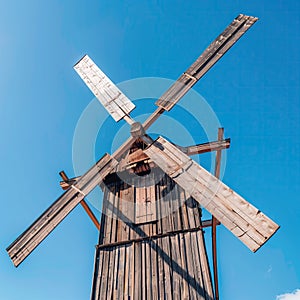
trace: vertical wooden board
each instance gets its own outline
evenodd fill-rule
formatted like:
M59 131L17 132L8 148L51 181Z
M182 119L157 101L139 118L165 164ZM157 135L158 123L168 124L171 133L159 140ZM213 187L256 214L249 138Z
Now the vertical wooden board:
M136 265L135 257L135 253L136 251L135 242L133 242L130 248L131 248L131 263L129 279L129 295L130 299L134 299L134 292L136 288L135 281L135 263Z
M114 277L111 281L112 291L111 289L112 294L112 299L119 299L117 298L118 292L119 280L121 279L119 275L119 267L120 257L121 247L114 247L114 251L113 251L115 256L114 269ZM111 296L109 295L108 296L110 300L111 298Z
M147 222L146 200L146 190L144 184L143 184L145 179L142 177L140 180L140 186L137 186L136 189L136 207L135 220L135 224L139 224Z
M110 274L109 264L110 262L110 252L104 249L100 251L103 251L103 275L101 279L100 294L99 300L100 299L107 299L107 294L108 278Z
M135 243L135 256L134 275L134 299L142 299L142 289L141 291L142 283L141 271L142 269L142 260L141 247L141 243Z
M192 255L193 250L191 242L190 234L192 233L188 232L186 233L185 234L185 238L187 253L187 261L189 284L189 289L192 299L197 299L196 283L194 270L193 253Z
M103 267L103 252L102 252L98 249L97 248L95 252L94 267L94 272L92 288L91 295L91 299L99 299L99 295L101 283Z
M121 300L125 299L124 298L124 286L125 276L125 272L126 260L125 262L126 256L126 250L127 246L125 245L119 247L120 251L119 263L118 268L118 283L116 287L117 291L117 295L116 299Z
M165 279L164 260L163 258L164 254L162 246L162 240L161 238L157 240L157 250L158 260L159 278L159 299L165 299L165 294L166 290Z
M200 255L202 255L203 254L199 252L198 247L196 232L191 232L190 236L191 238L191 243L193 251L191 253L193 257L194 267L194 271L196 283L196 286L197 298L201 300L206 300L206 289L204 283L203 285L202 271L200 261Z
M113 247L112 247L107 251L109 254L109 263L107 272L108 272L107 282L106 283L107 287L106 298L103 299L112 299L113 295L114 282L115 276L115 268L117 253L117 248Z
M156 206L155 187L154 182L152 183L151 181L150 186L149 185L146 189L146 221L149 222L156 221L157 219Z
M170 237L170 247L171 249L170 254L172 266L172 287L173 295L172 295L174 299L180 299L181 292L180 289L180 275L178 274L179 270L178 260L179 262L178 254L176 250L176 248L178 244L178 236L176 235Z
M185 229L189 228L188 216L187 209L185 193L183 189L179 186L178 187L179 190L180 204L182 203L181 208L181 217L182 225L183 229Z
M199 231L195 233L197 237L198 248L202 273L204 288L205 286L206 296L206 300L214 299L213 298L213 292L211 275L208 260L203 233L203 231Z
M125 245L125 252L124 269L124 300L129 299L129 284L130 266L131 268L130 259L131 259L130 255L130 251L131 245L129 244L127 245Z
M182 270L186 271L182 273L183 286L183 298L184 300L191 299L192 294L190 293L188 277L187 275L189 274L187 258L187 252L186 243L185 234L181 233L180 236L180 244L181 260Z
M151 284L152 292L152 296L153 300L158 300L159 298L159 284L158 267L158 263L157 244L157 240L152 240L154 241L150 241L150 242L152 246L150 248L149 246L150 254L151 271L152 279L151 277L152 286Z
M169 237L163 237L162 240L162 248L163 252L164 272L164 278L165 288L165 292L167 299L173 299L172 294L173 289L172 284L172 278L171 259L172 261L170 250L170 242Z

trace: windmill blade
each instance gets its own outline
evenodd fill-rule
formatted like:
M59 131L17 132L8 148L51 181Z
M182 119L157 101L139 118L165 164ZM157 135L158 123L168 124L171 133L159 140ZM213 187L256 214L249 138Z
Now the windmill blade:
M124 118L130 124L132 123L129 116L130 112L136 107L117 87L97 66L91 59L88 55L85 55L74 67L75 70L83 80L100 102L109 113L113 117L116 122Z
M117 164L117 161L109 155L106 154L85 174L77 181L43 213L26 231L22 234L6 249L16 268L51 232L80 202L84 197L92 191Z
M169 111L192 87L236 42L258 19L258 18L253 17L240 14L208 47L190 67L178 79L157 101L156 104L157 105L165 110Z
M143 151L167 174L191 196L197 201L245 244L250 249L255 252L278 230L279 226L239 195L203 168L172 144L161 137L159 137L154 143Z

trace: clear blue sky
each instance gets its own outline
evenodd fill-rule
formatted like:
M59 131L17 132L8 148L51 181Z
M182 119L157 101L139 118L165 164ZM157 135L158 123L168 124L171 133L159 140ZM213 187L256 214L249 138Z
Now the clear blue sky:
M97 242L97 232L81 208L76 208L63 222L18 269L14 268L5 251L6 247L61 194L58 172L64 169L69 176L73 176L72 155L72 139L78 119L92 98L90 91L83 85L72 67L85 53L89 54L114 82L149 76L176 79L223 29L241 12L261 18L195 87L211 105L225 129L226 136L232 138L232 146L228 152L224 181L282 226L279 232L255 255L220 225L218 238L219 246L220 292L222 300L275 300L277 296L300 288L299 230L300 222L300 156L300 50L300 2L294 0L210 1L124 1L60 1L0 1L0 78L1 186L0 235L0 299L11 300L89 299L93 268L94 246ZM100 157L104 150L98 142L96 157ZM207 142L196 138L196 142Z

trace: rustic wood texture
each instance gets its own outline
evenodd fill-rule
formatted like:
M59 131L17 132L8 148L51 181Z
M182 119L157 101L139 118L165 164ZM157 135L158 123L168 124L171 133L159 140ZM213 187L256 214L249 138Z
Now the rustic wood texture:
M126 121L131 122L128 118L129 114L135 107L135 106L117 87L97 66L86 54L74 67L75 70L90 89L100 102L116 121L126 117Z
M76 182L76 186L74 185L70 186L68 190L51 205L27 230L22 234L6 249L15 266L17 266L42 242L63 219L78 205L89 192L93 189L116 167L117 163L110 155L106 154L85 174Z
M128 173L127 183L120 179L111 180L108 178L102 187L104 191L103 213L101 219L101 229L99 239L99 244L96 250L94 276L91 299L194 299L213 300L212 284L201 223L201 209L195 200L191 198L168 176L158 168L153 168L149 174L142 176L138 176ZM155 220L144 218L144 223L136 224L131 212L139 210L148 213L148 207L142 206L138 208L142 201L147 202L150 198L155 207L156 216ZM149 211L153 213L153 207ZM163 236L156 236L163 233Z
M279 226L239 195L210 173L203 168L172 144L161 137L159 137L151 146L143 151L165 172L179 185L194 198L207 210L214 216L237 237L250 249L255 252L278 230Z
M170 110L192 87L196 83L235 43L257 20L257 18L240 14L208 47L199 57L177 80L157 101L156 104L157 105L165 110Z

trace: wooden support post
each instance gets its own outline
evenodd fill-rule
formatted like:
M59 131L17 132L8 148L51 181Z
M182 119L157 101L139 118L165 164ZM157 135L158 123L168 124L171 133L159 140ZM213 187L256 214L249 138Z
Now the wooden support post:
M89 206L88 205L84 199L80 202L81 205L84 209L94 224L99 231L100 229L100 224L96 217ZM68 177L64 171L60 171L59 174L63 180L65 184L67 184L69 188L69 186L71 184L67 183L70 181ZM62 186L63 189L66 189L64 188L66 187Z
M216 228L219 222L213 215L212 218L212 242L213 262L213 268L214 282L215 300L219 300L219 295L218 278L217 257L217 242L216 237L217 231L216 233ZM215 175L218 179L220 176L221 156L221 150L217 150L216 154L215 169ZM223 140L224 130L224 128L219 128L218 131L218 141L219 141Z
M92 221L98 230L100 230L100 224L92 211L84 199L80 202L80 203Z

